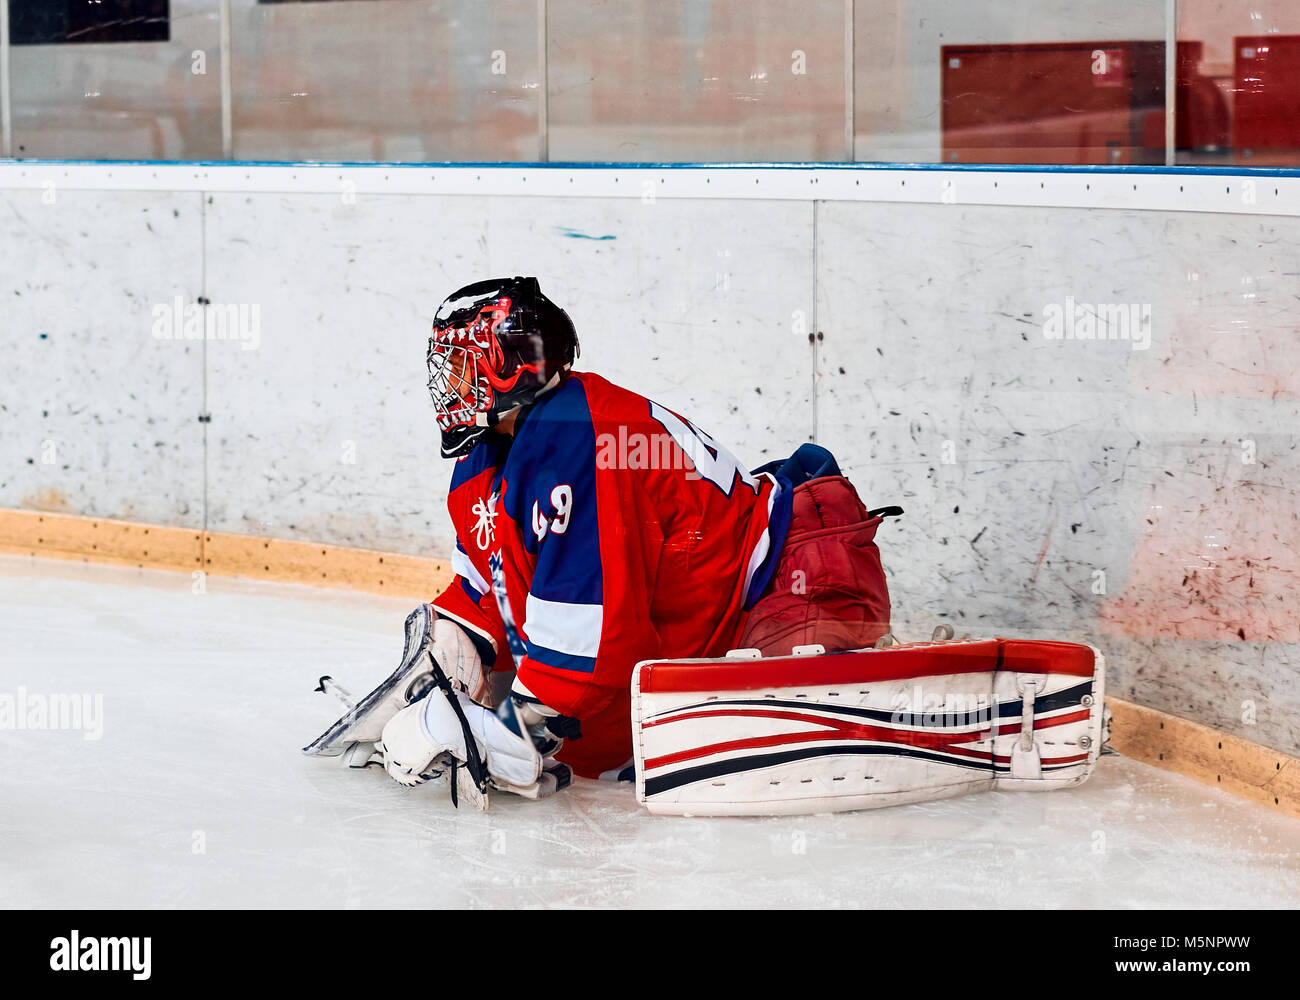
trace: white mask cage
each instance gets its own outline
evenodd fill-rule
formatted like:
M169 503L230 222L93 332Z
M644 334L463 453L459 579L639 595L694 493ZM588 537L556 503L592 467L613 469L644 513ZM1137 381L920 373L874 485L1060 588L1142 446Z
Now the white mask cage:
M445 331L440 339L438 335L430 338L427 361L429 373L428 386L434 405L439 430L447 431L459 426L471 426L484 423L492 401L492 390L489 382L479 367L481 352L475 347L447 342L446 333L459 333L463 331Z

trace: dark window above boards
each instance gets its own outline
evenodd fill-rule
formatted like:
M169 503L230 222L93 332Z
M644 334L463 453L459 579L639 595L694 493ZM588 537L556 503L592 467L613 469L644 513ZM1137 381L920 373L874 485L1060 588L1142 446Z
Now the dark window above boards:
M12 45L56 45L86 43L138 42L164 42L170 39L169 0L9 0L10 41Z

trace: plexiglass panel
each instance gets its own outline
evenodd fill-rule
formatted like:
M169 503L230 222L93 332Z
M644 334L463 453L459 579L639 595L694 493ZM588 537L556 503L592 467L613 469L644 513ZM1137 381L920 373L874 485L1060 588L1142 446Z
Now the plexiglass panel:
M267 3L256 0L232 0L233 150L236 159L382 161L536 160L538 156L538 8L535 0L464 3L399 0L331 0L309 3Z
M844 57L845 7L843 0L810 0L797 4L772 0L636 0L551 0L548 17L549 141L552 160L649 161L836 161L846 159Z
M1292 0L1180 0L1178 12L1180 51L1185 47L1194 63L1185 71L1191 82L1179 102L1178 163L1259 165L1300 165L1300 6ZM1183 73L1180 66L1180 91Z
M1154 165L1167 162L1166 53L1171 35L1166 0L986 0L962 5L946 0L540 0L230 0L231 154L241 160L394 161L825 161ZM220 0L0 0L9 3L13 156L123 159L215 159L223 157ZM1180 164L1300 165L1300 5L1292 0L1177 0L1173 144Z
M108 3L92 5L71 0L10 0L11 103L13 119L13 154L18 157L163 160L220 158L222 150L221 119L219 0L172 0L168 3ZM153 38L149 41L117 41L131 38Z
M855 7L855 159L866 161L1052 163L1164 163L1164 0L985 0L957 5L947 0L857 0Z

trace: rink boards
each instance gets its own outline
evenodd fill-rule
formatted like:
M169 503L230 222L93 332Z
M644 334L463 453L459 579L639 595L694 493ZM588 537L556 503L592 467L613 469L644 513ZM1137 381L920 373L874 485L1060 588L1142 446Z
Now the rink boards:
M831 448L870 505L904 501L909 514L879 539L901 631L924 635L935 620L1105 644L1115 693L1275 748L1300 745L1300 692L1292 682L1300 636L1289 604L1300 556L1275 540L1289 537L1300 458L1284 429L1300 422L1295 178L1267 172L1052 171L838 168L219 167L212 165L18 165L0 169L0 239L49 251L5 258L12 378L3 419L1 506L111 518L249 539L245 570L256 573L258 538L444 558L452 546L444 507L448 470L439 460L423 375L423 331L445 290L490 273L532 272L571 311L582 335L583 365L688 414L754 466L809 438ZM188 339L184 315L201 298L236 317L225 339ZM1081 339L1087 312L1107 319L1104 339Z

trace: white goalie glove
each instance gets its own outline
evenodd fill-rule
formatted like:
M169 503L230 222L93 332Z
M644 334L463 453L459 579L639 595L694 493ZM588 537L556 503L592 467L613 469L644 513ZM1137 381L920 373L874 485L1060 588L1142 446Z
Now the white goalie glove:
M386 772L402 785L413 786L450 770L453 802L464 796L480 808L486 808L488 787L530 798L543 798L567 786L572 778L568 767L550 758L563 742L554 730L564 731L557 714L520 694L505 698L496 712L478 704L462 691L437 688L421 700L401 710L385 725L378 749L383 753Z

